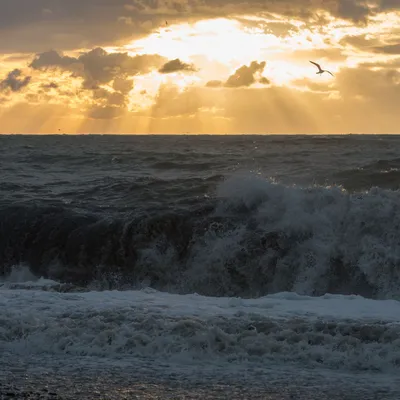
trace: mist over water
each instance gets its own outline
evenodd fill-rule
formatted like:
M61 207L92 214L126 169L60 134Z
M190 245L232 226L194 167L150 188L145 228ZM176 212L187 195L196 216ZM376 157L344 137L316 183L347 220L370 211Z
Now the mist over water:
M45 357L49 370L62 359L67 372L79 357L106 358L110 364L151 360L154 376L164 376L163 362L172 363L180 375L182 366L201 367L208 380L216 378L212 368L223 368L232 378L243 368L259 368L272 379L276 370L289 366L351 373L371 373L381 377L398 373L400 362L399 332L400 314L400 136L0 136L0 350L4 364L17 369L16 360L24 356L33 366Z

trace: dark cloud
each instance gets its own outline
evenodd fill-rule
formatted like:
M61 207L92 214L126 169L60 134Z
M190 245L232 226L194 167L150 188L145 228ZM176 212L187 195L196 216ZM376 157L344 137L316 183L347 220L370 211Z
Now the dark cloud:
M344 46L349 45L353 47L367 52L382 53L382 54L395 55L400 54L400 36L396 36L397 32L400 35L400 31L396 32L394 28L391 33L391 40L385 40L381 37L377 36L371 38L366 36L367 34L351 36L345 36L342 40L341 38L340 44Z
M119 92L112 92L105 89L100 88L93 91L93 98L97 103L98 105L98 102L103 102L105 107L106 106L125 106L126 102L126 98L125 95Z
M3 61L8 62L29 62L31 58L31 55L29 54L11 54L13 55L6 56L3 60Z
M66 69L70 67L75 64L79 63L78 59L73 57L65 56L61 53L54 50L52 50L37 55L31 63L30 67L34 69L44 69L57 67Z
M223 84L223 82L219 80L211 80L206 83L206 87L216 88L217 87L221 87Z
M253 61L249 66L244 65L236 70L234 74L229 77L225 83L225 87L234 87L249 86L256 82L255 75L258 73L262 73L266 65L265 61L258 63L257 61Z
M51 83L43 84L42 83L41 87L46 90L57 89L59 88L59 85L58 84L54 82L49 82Z
M321 10L337 17L363 23L372 15L381 10L400 10L399 0L279 0L275 1L255 0L178 0L171 1L161 0L14 0L1 0L7 3L0 14L0 36L9 38L0 42L0 52L42 52L49 48L70 49L95 47L123 43L144 36L157 27L165 25L165 18L176 23L184 21L218 17L237 17L241 15L262 14L269 13L302 19L316 25L323 25L322 19L315 19ZM270 24L270 29L278 34L287 34L296 27L277 23L276 27Z
M165 74L182 71L192 72L196 71L195 67L191 64L183 63L180 59L176 58L178 59L171 60L164 64L159 70L159 72Z
M127 97L127 91L123 92L117 91L112 91L101 88L93 90L93 102L88 108L87 114L89 118L96 119L113 119L121 117L126 111L128 98Z
M398 10L400 9L400 5L398 0L380 0L380 9L383 10Z
M254 61L248 66L244 65L237 69L234 74L230 76L225 82L218 80L211 80L207 82L205 86L209 88L218 88L223 86L229 88L248 87L257 82L266 85L270 83L270 82L266 77L260 76L266 65L265 61L260 62Z
M111 88L93 90L93 102L88 108L80 110L77 118L89 117L91 123L99 123L103 132L125 132L130 129L134 131L138 126L139 119L147 119L149 132L176 132L187 130L194 132L271 133L336 133L340 132L379 133L393 133L398 131L398 105L400 101L400 71L395 69L400 66L400 57L379 69L372 68L381 65L377 63L362 64L357 68L342 67L329 82L302 80L295 83L302 87L307 86L313 90L270 85L261 88L243 87L236 88L234 96L231 89L222 85L219 90L211 90L205 87L191 87L184 91L172 86L162 86L155 99L155 103L149 110L129 112L124 104L125 98L122 93L116 94ZM22 108L2 107L3 116L1 130L24 130L20 115L31 116L33 125L29 125L30 129L40 129L40 122L47 121L52 109L47 102L40 107L33 107L29 104ZM71 112L66 103L61 109L64 115ZM40 113L39 121L33 117ZM221 125L219 121L227 121Z
M127 79L120 77L116 77L113 82L113 89L116 91L126 94L130 92L133 88L134 84L132 79Z
M153 24L145 24L152 17L126 6L135 3L127 0L13 0L1 0L7 2L7 6L2 7L0 15L0 36L11 38L0 42L0 51L7 52L42 52L49 48L71 49L115 44L122 39L126 41L146 34L153 28ZM121 17L133 20L134 26L121 22Z
M340 40L340 44L344 46L349 45L356 48L361 49L366 49L370 48L375 45L377 45L380 43L378 38L368 39L366 34L361 34L363 35L352 35L346 36Z
M397 55L400 54L400 43L398 44L397 44L381 46L374 47L373 49L375 52L393 55Z
M36 70L46 71L50 69L57 69L71 73L73 77L79 77L83 79L82 85L82 89L91 91L92 96L87 105L87 114L89 118L98 119L112 119L120 117L126 110L128 101L128 94L133 88L134 84L132 77L140 74L144 74L154 69L158 68L165 63L165 58L158 55L141 55L131 56L127 53L109 53L101 48L96 48L90 51L81 53L78 57L65 56L55 51L50 51L39 54L31 62L30 67ZM111 85L112 90L100 87L106 84ZM51 89L50 85L42 88Z
M122 83L118 79L126 79L127 76L132 76L146 73L159 66L165 62L165 58L158 55L141 55L131 56L126 53L107 53L103 48L96 48L88 52L83 53L78 58L64 56L55 51L45 52L37 55L30 65L34 69L39 69L44 70L50 68L57 68L73 72L74 76L79 76L84 79L83 86L88 89L96 89L99 85L108 83L117 79L117 85Z
M318 11L325 11L336 17L353 21L354 22L365 22L369 16L373 15L381 9L395 8L400 10L400 5L397 0L305 0L284 0L276 1L250 0L244 2L241 0L202 0L203 9L209 9L210 12L218 13L218 8L223 13L232 15L235 14L249 14L262 12L266 13L279 14L306 20L314 20ZM195 4L201 4L198 0ZM386 3L383 7L382 3Z
M270 82L266 77L261 77L259 80L260 83L263 84L267 85L271 83Z
M356 22L365 21L370 14L372 14L371 10L368 6L368 2L365 0L338 0L332 10L330 10L332 14L342 18L352 20Z
M31 80L31 77L29 76L22 77L22 71L19 69L14 69L13 71L9 72L6 78L0 82L0 91L7 91L9 90L13 92L18 92L29 84Z

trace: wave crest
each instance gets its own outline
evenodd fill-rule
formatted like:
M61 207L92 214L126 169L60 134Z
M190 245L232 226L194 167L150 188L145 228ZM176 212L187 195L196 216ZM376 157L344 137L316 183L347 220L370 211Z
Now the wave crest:
M193 292L217 296L258 296L287 290L309 295L320 295L328 292L346 294L352 293L374 298L397 298L400 294L400 192L375 188L363 193L349 193L339 187L289 187L259 178L242 176L228 179L217 188L217 196L210 206L210 200L187 213L182 211L115 218L79 214L65 208L13 206L0 210L0 246L0 267L3 275L7 275L15 264L26 262L35 275L83 286L102 281L107 283L107 287L120 287L145 282L154 288L182 293Z

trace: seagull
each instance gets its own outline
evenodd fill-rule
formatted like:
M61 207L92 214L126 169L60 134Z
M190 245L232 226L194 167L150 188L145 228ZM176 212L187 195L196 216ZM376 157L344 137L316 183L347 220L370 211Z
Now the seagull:
M325 72L329 73L330 75L334 76L331 72L327 70L323 70L319 64L312 61L309 62L313 64L316 66L317 66L317 67L319 71L315 74L323 74Z

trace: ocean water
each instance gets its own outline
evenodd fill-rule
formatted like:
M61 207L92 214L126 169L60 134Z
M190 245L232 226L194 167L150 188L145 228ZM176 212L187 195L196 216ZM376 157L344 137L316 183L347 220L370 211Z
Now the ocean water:
M36 136L0 135L0 397L8 392L31 398L130 398L396 399L400 396L400 136L345 135L337 136L140 136L95 135L69 136Z

